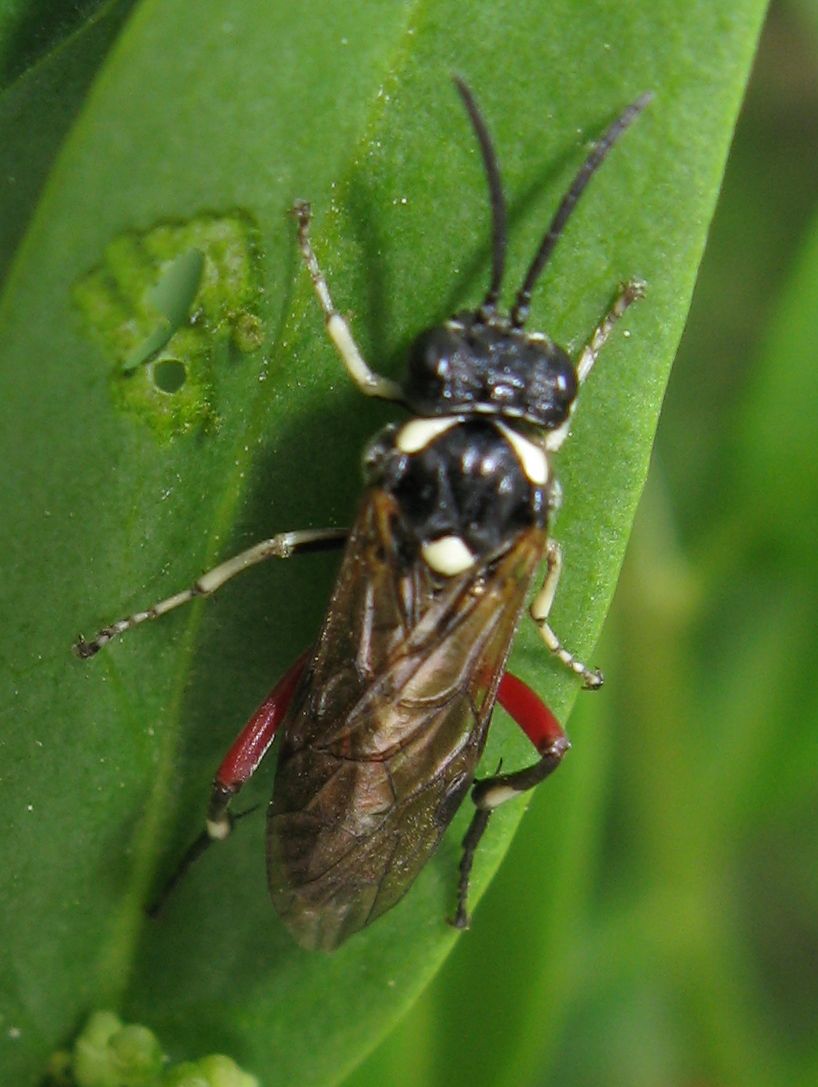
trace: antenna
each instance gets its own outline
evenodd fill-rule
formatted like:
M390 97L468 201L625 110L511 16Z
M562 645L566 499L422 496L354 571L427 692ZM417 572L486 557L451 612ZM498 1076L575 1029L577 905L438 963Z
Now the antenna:
M482 318L490 316L496 309L504 273L507 240L506 225L506 206L497 159L486 124L469 87L459 76L453 75L453 80L468 113L480 146L489 190L492 219L492 273L488 291L478 311L478 316Z
M510 313L511 327L521 328L527 319L532 291L548 260L578 200L595 172L605 159L615 143L653 98L653 92L645 92L623 111L594 145L559 206L522 284Z

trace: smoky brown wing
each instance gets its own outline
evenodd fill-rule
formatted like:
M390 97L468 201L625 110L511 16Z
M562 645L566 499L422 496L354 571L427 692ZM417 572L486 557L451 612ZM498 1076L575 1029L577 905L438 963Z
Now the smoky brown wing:
M281 730L279 761L269 820L268 870L271 893L278 910L304 946L331 948L387 910L403 895L438 843L471 784L484 742L497 688L529 584L544 547L544 532L529 529L485 569L472 570L440 583L422 563L401 562L392 528L395 509L389 496L374 488L366 493L348 545L313 662L305 676Z

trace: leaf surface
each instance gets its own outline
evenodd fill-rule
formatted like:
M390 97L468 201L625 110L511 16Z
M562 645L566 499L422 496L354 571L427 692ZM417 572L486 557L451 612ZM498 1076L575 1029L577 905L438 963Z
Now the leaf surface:
M17 1084L35 1083L50 1050L69 1036L89 1009L109 1003L152 1026L176 1057L223 1049L267 1083L337 1083L409 1005L457 939L447 926L466 811L411 893L392 913L330 957L294 947L265 898L262 819L248 819L228 845L199 864L157 925L142 915L152 887L198 828L210 778L233 735L281 672L316 634L334 568L319 557L256 571L221 594L131 635L84 665L69 655L74 637L187 585L205 567L274 531L348 523L354 512L361 447L391 413L356 396L327 343L308 279L299 264L288 211L295 197L309 198L315 210L315 243L336 298L375 368L399 376L402 350L419 330L482 297L488 268L488 213L479 156L448 73L466 75L492 128L510 198L510 284L518 283L557 202L594 137L640 92L652 88L657 98L595 178L540 283L530 321L576 351L625 277L644 277L650 294L619 329L585 391L559 471L567 495L558 530L568 561L553 620L566 644L587 656L600 630L644 476L666 375L682 329L763 5L745 0L725 11L705 3L473 3L467 17L451 2L280 6L147 0L137 8L99 70L37 204L0 301L2 453L6 465L2 604L7 632L2 767L9 830L2 838L5 1020L15 1033L1 1041ZM239 349L210 314L206 411L175 434L152 426L148 409L122 410L111 298L133 306L165 238L216 216L248 223L247 246L258 268L263 347ZM524 630L514 663L562 714L576 688ZM520 810L499 813L477 866L475 900L502 857ZM95 295L105 336L96 335L76 299L77 285L102 268L108 285ZM485 763L530 758L523 742L501 723ZM263 800L261 780L247 791Z

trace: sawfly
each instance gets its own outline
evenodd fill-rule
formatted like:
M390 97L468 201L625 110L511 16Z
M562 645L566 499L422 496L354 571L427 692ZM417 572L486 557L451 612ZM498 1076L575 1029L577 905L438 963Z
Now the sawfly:
M74 647L81 658L90 657L115 636L197 597L210 595L234 575L263 560L344 548L340 570L318 640L292 666L251 718L216 774L203 833L191 847L159 901L209 842L227 837L235 820L230 804L277 736L278 760L268 818L267 850L269 889L276 909L300 945L332 950L399 902L434 851L469 792L476 809L465 837L453 924L466 928L469 879L477 845L496 806L542 782L560 763L570 744L555 717L529 687L505 670L509 650L535 575L544 559L545 577L528 610L548 649L591 689L603 679L563 646L548 622L561 568L561 553L548 528L560 496L550 461L566 438L578 393L617 321L645 289L640 281L625 282L575 360L546 334L525 330L532 292L588 180L651 98L645 93L625 109L594 145L560 204L508 312L499 308L506 253L506 207L499 169L487 126L466 83L454 79L479 144L490 196L492 264L489 286L481 304L419 334L409 350L407 379L401 384L371 371L335 305L310 239L310 205L295 204L299 245L331 338L349 375L363 394L399 404L409 417L377 434L365 453L365 490L352 528L288 532L264 541L203 575L193 587L109 626ZM540 756L530 767L474 780L496 702L519 723Z

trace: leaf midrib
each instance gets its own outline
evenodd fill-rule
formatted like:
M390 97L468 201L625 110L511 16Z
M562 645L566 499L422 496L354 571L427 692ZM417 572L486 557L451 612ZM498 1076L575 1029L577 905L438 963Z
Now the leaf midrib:
M111 928L113 933L101 954L98 974L101 991L119 1005L131 979L141 928L146 919L144 909L157 873L159 854L156 844L163 838L162 829L170 823L178 805L174 803L173 775L183 735L184 707L188 681L198 649L207 600L197 600L192 603L178 653L176 675L167 719L174 727L163 728L157 756L154 784L133 838L131 879ZM224 484L208 536L204 556L207 569L222 560L221 541L232 538L237 511L244 502L252 480L253 450L261 447L268 394L264 383L260 383L247 412L247 426L237 429L230 471L221 475ZM289 362L287 346L306 319L318 324L320 312L311 283L299 260L289 313L281 322L266 359L263 346L253 357L262 359L270 378L282 373ZM366 148L382 122L387 96L373 93L368 115L342 174L337 200L341 205L352 187ZM408 8L410 13L393 53L393 62L384 68L393 82L406 60L418 19L410 17L427 8L428 0L418 0ZM121 684L113 661L107 660L109 679L121 689L120 710L125 717L133 703L128 692ZM332 205L323 218L319 210L318 221L329 222L334 216ZM329 235L326 226L312 235ZM276 531L287 531L296 526L279 526ZM291 244L295 246L295 229L291 228ZM327 354L335 354L327 338Z

